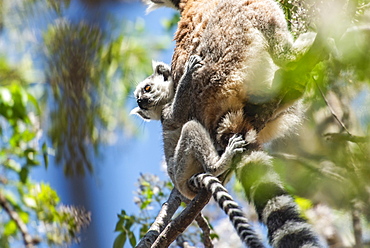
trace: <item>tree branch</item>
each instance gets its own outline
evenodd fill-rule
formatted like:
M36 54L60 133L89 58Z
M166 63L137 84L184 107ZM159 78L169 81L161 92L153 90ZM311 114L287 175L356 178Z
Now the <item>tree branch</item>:
M182 197L179 191L175 188L171 191L169 198L163 205L158 215L148 231L140 241L136 248L150 248L160 234L170 221L172 217L181 204L181 197Z
M355 248L362 248L364 247L362 241L362 234L361 215L361 210L358 202L355 202L352 207L352 223L355 240Z
M202 213L199 213L195 220L196 220L197 223L199 227L203 232L203 241L205 248L212 248L213 246L210 236L210 228L208 222L205 217L204 217Z
M209 201L211 197L211 193L206 190L207 189L202 189L197 195L184 210L180 213L178 217L174 219L171 223L169 223L163 232L159 236L151 248L165 248L169 246L176 238L179 235L187 228L198 215L204 207Z
M26 225L22 220L16 211L13 210L11 205L7 200L3 194L4 193L0 192L0 205L14 222L15 222L22 235L25 247L28 248L33 248L36 243L37 245L40 241L38 238L34 238L29 234L28 229Z
M333 117L338 123L342 128L342 129L346 131L349 136L353 136L352 135L345 125L340 119L330 104L321 88L320 87L315 80L316 86L317 86L324 101L327 106Z
M355 143L364 143L368 141L368 137L351 135L350 133L344 134L346 133L328 133L324 134L324 137L331 140L336 141L347 141Z

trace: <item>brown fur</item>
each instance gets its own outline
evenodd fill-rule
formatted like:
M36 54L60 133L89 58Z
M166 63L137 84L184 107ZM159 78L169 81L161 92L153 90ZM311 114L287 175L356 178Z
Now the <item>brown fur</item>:
M181 17L175 37L176 45L172 62L172 70L175 86L183 73L183 66L191 54L198 54L203 58L204 66L193 74L193 96L190 117L196 119L202 123L215 139L217 127L227 112L241 110L247 103L267 94L270 90L273 75L278 65L284 65L286 58L283 58L286 50L292 45L292 38L288 31L283 12L277 4L271 0L182 0L179 5ZM249 117L240 117L244 119L238 122L244 127L231 129L247 131L253 126L246 123Z

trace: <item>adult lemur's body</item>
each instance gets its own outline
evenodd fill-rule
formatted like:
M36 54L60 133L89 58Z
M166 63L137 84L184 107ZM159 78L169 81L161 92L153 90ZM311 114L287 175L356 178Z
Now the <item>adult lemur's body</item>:
M288 105L279 106L277 110L273 110L271 121L261 124L256 120L255 115L250 106L256 104L261 104L273 97L272 82L277 66L286 66L302 49L300 41L293 46L293 38L288 30L284 14L278 4L272 0L172 0L157 0L150 4L149 10L159 6L165 6L177 8L181 12L181 17L175 37L176 45L172 63L172 75L176 86L183 72L183 66L191 54L201 55L205 65L197 71L192 80L194 94L190 96L192 105L189 109L188 119L196 119L209 131L212 138L221 144L226 145L223 139L234 133L246 134L250 130L255 128L258 133L257 139L260 144L287 133L285 131L298 121L297 115L292 113L291 109L287 110ZM239 123L238 125L223 125L228 122ZM221 137L221 132L225 137Z
M187 102L176 102L177 98L182 98L189 93L188 86L191 85L191 77L194 70L199 66L200 59L197 55L190 58L190 59L175 95L169 66L163 63L153 63L153 67L154 73L142 82L138 84L134 93L139 107L132 110L131 114L136 114L147 120L156 120L160 119L162 123L164 147L168 173L176 188L185 196L191 199L195 196L197 190L201 189L200 185L204 186L212 193L215 200L229 217L242 241L251 248L263 248L262 243L249 224L248 220L239 207L216 177L223 173L230 168L234 155L243 151L245 143L239 134L231 137L224 153L220 157L214 146L208 133L200 123L196 121L188 121L182 126L174 116L180 115L183 109L191 104ZM189 178L192 178L192 185L189 184ZM206 173L200 175L197 173Z

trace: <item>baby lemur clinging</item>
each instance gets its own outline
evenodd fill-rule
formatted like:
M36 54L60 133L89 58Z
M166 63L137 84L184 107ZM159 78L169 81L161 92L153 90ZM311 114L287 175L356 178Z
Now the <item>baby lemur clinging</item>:
M164 150L168 173L176 188L187 198L191 199L197 194L189 188L188 181L190 177L197 173L208 172L217 177L228 169L229 169L234 155L243 152L246 143L238 133L231 137L222 155L220 156L206 129L198 122L193 120L189 121L182 125L182 119L188 118L182 114L191 104L187 95L191 95L193 93L188 89L191 84L191 79L197 69L202 67L199 56L191 56L181 81L175 92L169 66L160 62L153 62L153 67L154 73L146 79L138 84L134 93L139 107L134 108L130 114L136 114L146 120L161 120L162 124L163 134ZM180 98L185 101L176 101Z
M201 59L197 56L191 56L188 63L186 65L186 69L175 94L169 65L159 62L153 62L153 67L154 73L142 82L138 84L134 93L139 107L134 108L130 114L136 114L146 120L161 120L163 131L164 150L168 173L176 188L187 198L192 199L196 193L194 189L191 185L197 186L196 189L200 189L201 185L205 186L212 194L215 200L228 216L242 241L249 247L254 248L261 248L265 247L259 238L256 234L238 205L232 198L216 177L222 174L231 167L232 160L235 154L243 152L246 143L240 135L235 134L229 140L225 150L220 157L208 133L200 123L194 120L186 122L182 127L178 119L185 118L181 115L183 110L189 106L190 102L185 101L177 102L177 98L183 99L186 94L192 94L189 90L193 73L197 68L202 67L200 63Z

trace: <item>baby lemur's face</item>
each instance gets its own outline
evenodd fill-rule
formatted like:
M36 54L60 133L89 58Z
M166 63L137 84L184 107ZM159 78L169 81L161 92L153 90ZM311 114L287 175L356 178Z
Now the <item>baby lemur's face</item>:
M171 75L170 66L164 63L160 62L153 62L153 67L154 73L143 81L138 84L134 92L135 98L137 99L138 107L134 108L131 112L131 114L136 114L145 120L160 120L163 107L173 99L174 95L173 83Z

